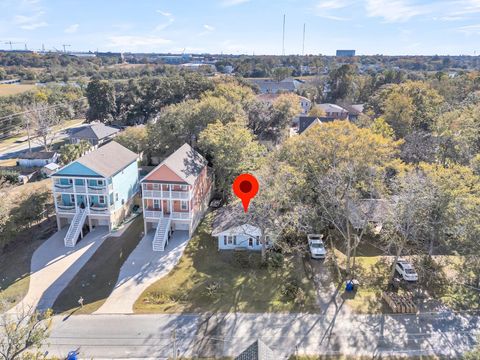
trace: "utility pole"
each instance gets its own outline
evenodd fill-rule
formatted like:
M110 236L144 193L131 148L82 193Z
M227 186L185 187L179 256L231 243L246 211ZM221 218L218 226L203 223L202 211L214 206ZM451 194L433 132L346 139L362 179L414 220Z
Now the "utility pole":
M283 21L283 29L282 46L282 55L285 56L285 26L286 18L286 14L284 14Z
M65 44L61 45L63 46L64 53L66 53L66 47L70 47L72 45Z
M173 343L173 359L176 360L177 360L177 352L176 335L176 329L173 329L172 333Z
M26 122L27 131L28 145L30 154L32 152L31 148L30 131L30 120L28 116L26 116L26 118L27 124Z

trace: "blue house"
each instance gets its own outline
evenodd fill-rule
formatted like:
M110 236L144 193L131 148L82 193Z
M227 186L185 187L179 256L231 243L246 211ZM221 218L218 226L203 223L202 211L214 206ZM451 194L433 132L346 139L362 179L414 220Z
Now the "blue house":
M91 231L95 226L108 226L109 230L121 223L126 216L131 212L135 196L138 192L138 155L113 141L85 155L64 167L52 175L53 180L53 189L58 229L68 225L69 229L65 237L65 246L74 247L79 237L83 237L83 228L86 223Z

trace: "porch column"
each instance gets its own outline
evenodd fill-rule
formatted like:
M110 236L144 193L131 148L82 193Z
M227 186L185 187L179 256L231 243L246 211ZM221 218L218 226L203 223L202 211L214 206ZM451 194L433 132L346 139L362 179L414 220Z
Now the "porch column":
M56 216L57 226L57 232L61 230L61 223L60 218L57 212Z

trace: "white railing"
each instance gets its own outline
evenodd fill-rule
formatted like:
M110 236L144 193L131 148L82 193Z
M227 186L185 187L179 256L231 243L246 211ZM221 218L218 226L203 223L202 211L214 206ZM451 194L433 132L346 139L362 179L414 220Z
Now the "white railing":
M69 184L68 185L58 184L54 184L54 188L55 192L62 193L69 193L73 192L73 185Z
M75 184L74 186L75 190L75 192L80 193L86 193L86 186L84 185L79 185Z
M173 212L169 214L163 214L162 211L146 210L145 210L144 214L145 218L153 218L158 219L163 217L166 218L179 219L183 219L187 220L191 218L191 214L188 212Z
M188 212L183 213L181 212L175 212L171 213L170 217L174 219L189 219L191 218L191 214Z
M108 213L109 211L108 207L90 207L89 210L92 215L100 213Z
M161 211L156 211L146 210L144 214L146 218L159 218L163 217L163 215Z
M75 206L71 206L57 205L58 212L61 213L66 213L71 214L76 212Z
M143 192L143 196L145 197L152 198L171 199L175 199L188 200L189 198L189 191L163 191L163 194L161 191L157 190L144 190Z
M106 194L107 192L107 188L105 187L92 186L88 186L88 190L87 188L89 194Z

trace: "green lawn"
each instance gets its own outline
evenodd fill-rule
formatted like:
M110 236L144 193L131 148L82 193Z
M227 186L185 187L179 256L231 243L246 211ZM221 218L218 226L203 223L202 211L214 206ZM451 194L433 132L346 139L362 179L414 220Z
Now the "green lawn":
M79 314L88 314L97 310L105 301L112 291L116 283L122 265L141 240L143 228L143 218L139 216L132 221L132 222L124 233L119 237L111 237L107 238L95 253L81 269L68 285L57 298L53 306L53 310L57 313L68 312ZM84 297L84 307L79 309L78 298Z
M308 279L302 259L298 257L286 256L282 267L277 268L262 266L259 252L218 251L217 240L210 235L213 214L208 214L190 241L179 263L167 276L161 279L144 291L133 307L136 313L215 312L306 312L315 311L316 296L313 281ZM285 286L293 283L293 277L297 278L295 296L284 295Z
M10 308L14 306L25 296L28 291L30 278L30 271L31 259L34 252L56 229L54 218L51 218L18 235L14 242L0 257L0 302L5 302L7 307Z

